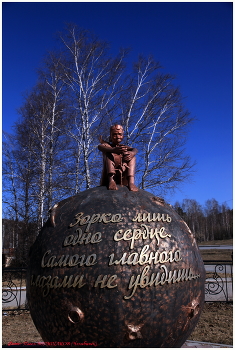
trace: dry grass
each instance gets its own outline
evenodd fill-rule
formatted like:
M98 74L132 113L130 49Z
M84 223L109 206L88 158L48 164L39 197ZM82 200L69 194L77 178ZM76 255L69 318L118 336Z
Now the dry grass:
M232 304L229 304L217 302L213 303L205 303L205 305L198 324L189 339L192 340L204 342L209 342L223 344L232 345L233 333L233 317ZM3 330L2 333L2 344L6 345L10 343L30 343L43 342L43 341L36 329L34 325L29 312L11 312L9 316L3 316L2 321Z
M204 245L202 246L208 245L206 246L211 245L233 245L233 239L229 239L225 240L219 240L207 241L198 243L198 245Z
M211 260L213 261L218 260L216 261L223 260L221 261L226 260L232 261L232 254L233 250L227 249L205 249L201 250L200 251L203 261L207 260ZM230 239L226 240L220 240L204 242L198 243L199 246L222 245L233 245L233 239Z
M220 302L215 302L213 303L205 303L205 305L198 324L193 332L190 337L191 340L214 343L232 345L233 343L233 306L234 305Z
M7 345L12 342L13 343L22 343L26 342L28 343L37 342L41 342L43 341L41 337L36 329L32 320L29 312L23 311L25 312L9 312L9 316L2 316L2 344Z
M207 260L218 261L224 261L224 260L228 261L232 261L231 254L232 254L232 250L220 249L222 250L200 250L200 251L203 261Z

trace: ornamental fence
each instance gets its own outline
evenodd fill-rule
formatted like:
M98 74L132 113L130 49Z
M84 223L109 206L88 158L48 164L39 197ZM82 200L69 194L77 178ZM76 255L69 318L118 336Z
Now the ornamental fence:
M233 302L233 265L232 261L212 261L206 260L204 263L206 271L205 292L205 302ZM25 310L29 310L26 295L26 268L3 268L2 275L2 310L6 315L8 311Z
M3 268L2 273L2 311L5 312L8 310L14 311L17 310L28 310L28 304L26 298L26 274L27 268L14 268L6 267L8 268Z
M205 301L208 302L217 302L215 301L232 302L233 300L233 263L231 260L223 261L216 261L204 260L204 264L206 272L205 291Z

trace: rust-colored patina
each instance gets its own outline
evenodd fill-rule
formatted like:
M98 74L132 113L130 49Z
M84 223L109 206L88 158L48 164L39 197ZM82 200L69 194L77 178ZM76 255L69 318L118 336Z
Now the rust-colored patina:
M31 315L36 327L47 345L57 347L63 342L62 346L85 346L93 344L101 347L181 347L195 327L203 307L205 273L203 263L194 237L186 224L171 207L161 199L146 191L131 191L126 187L118 186L118 191L109 191L104 185L80 193L61 202L52 210L51 217L43 228L31 250L27 281L27 294Z

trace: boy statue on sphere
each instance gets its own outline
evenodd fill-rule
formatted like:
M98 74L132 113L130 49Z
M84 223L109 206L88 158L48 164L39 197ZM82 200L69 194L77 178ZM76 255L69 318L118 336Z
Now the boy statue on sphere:
M130 191L138 191L138 189L134 183L135 170L137 149L127 146L121 144L124 137L123 126L115 124L110 129L110 141L109 143L102 140L102 136L100 139L101 144L98 145L98 149L103 152L103 160L104 160L102 176L101 181L101 186L108 186L108 190L117 190L117 184L129 186L128 187Z

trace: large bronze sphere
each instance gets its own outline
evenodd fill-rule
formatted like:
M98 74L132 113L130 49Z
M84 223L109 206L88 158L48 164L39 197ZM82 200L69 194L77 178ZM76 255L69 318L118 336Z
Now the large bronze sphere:
M125 187L118 186L118 191L110 191L102 186L85 191L67 199L55 206L48 221L45 225L31 249L27 281L27 296L32 318L44 341L50 346L72 346L76 347L93 345L101 347L181 347L195 327L203 307L205 274L203 263L194 237L186 224L172 208L161 199L146 191L131 192Z

